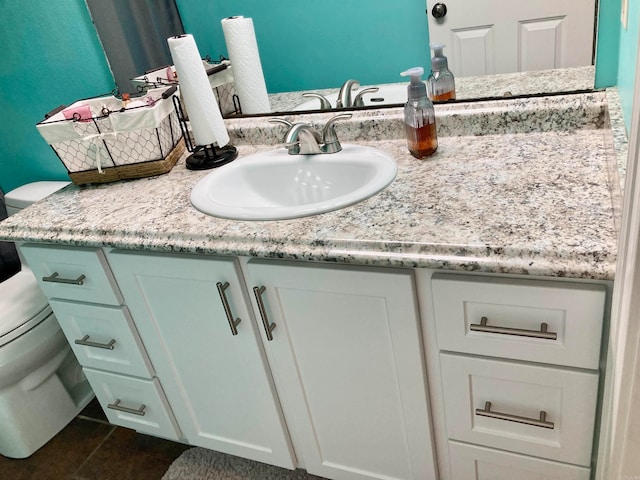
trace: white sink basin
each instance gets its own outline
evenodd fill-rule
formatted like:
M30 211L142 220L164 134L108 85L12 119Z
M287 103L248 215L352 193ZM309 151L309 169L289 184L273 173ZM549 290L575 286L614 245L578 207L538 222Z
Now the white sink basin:
M352 99L355 99L358 93L365 88L378 87L379 91L375 93L367 93L363 95L364 102L365 106L373 106L392 105L405 104L407 101L407 83L402 83L398 84L376 85L362 86L356 90L352 90ZM298 105L293 109L294 111L311 110L316 110L320 109L320 99L311 99ZM335 93L324 96L331 104L334 109L337 101L338 93Z
M386 188L396 176L397 168L395 160L385 152L365 146L343 145L343 151L332 154L306 155L289 155L285 148L242 157L209 173L194 186L191 193L191 202L195 208L209 215L238 220L277 220L304 217L343 208L368 198Z

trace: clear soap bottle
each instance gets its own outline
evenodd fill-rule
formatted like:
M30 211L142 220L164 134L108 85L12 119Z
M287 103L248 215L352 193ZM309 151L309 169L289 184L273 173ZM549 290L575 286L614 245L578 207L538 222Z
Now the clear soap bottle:
M404 117L406 136L409 150L412 155L419 159L425 158L433 154L438 147L435 114L433 104L428 97L425 83L420 79L425 70L421 67L415 67L401 73L402 76L411 76L411 82L407 88L408 94L408 100L404 108Z
M448 62L446 57L444 56L443 51L445 45L433 43L430 45L434 52L431 62L432 66L432 71L427 80L430 99L434 102L452 100L456 98L455 87L455 81L453 73L448 68Z

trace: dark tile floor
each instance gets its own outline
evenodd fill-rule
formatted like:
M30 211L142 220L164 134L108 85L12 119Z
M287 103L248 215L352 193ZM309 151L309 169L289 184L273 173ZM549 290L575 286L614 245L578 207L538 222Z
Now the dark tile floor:
M135 431L110 425L95 399L87 408L53 439L30 457L25 459L11 459L0 456L0 479L15 480L160 480L174 459L190 446L136 433Z

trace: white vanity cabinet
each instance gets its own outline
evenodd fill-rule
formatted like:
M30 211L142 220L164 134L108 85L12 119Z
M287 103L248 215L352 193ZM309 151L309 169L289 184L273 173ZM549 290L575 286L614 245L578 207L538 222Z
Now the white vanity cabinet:
M458 274L429 271L179 254L33 245L20 247L48 296L64 331L111 422L144 432L287 468L304 468L310 473L335 480L505 480L517 477L529 480L589 480L591 472L598 403L602 333L607 291L601 284Z
M453 480L492 480L506 478L548 478L589 480L592 459L599 380L599 363L606 294L606 286L582 283L541 281L435 273L432 280L432 294L439 358L445 421L452 476Z
M411 272L331 267L307 264L249 261L246 268L250 278L245 286L239 260L224 257L154 254L114 251L107 257L187 440L193 444L289 468L301 466L311 473L338 480L383 478L412 480L435 479L426 386L420 338L419 323Z
M262 336L294 445L308 472L328 478L345 480L392 479L435 480L436 476L419 321L412 270L361 268L251 260L247 264L249 286L254 295L255 314L262 326Z
M110 264L186 439L192 444L288 468L295 466L287 433L255 323L249 310L242 277L236 260L229 257L153 254L115 251L108 254Z
M59 323L87 377L110 422L146 433L174 440L180 440L182 436L175 419L127 308L122 305L122 296L101 249L92 248L22 245L20 249L46 295Z

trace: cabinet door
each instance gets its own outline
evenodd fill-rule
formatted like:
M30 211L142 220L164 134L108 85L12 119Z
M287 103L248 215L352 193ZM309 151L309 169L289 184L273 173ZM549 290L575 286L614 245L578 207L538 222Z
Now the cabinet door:
M109 260L142 339L183 433L191 444L288 468L295 467L283 419L276 398L254 321L250 315L236 263L230 259L195 256L178 256L116 252L109 254ZM223 296L235 323L239 317L236 335L232 334L231 325L226 315ZM225 287L221 297L218 283Z
M425 480L436 479L435 474L422 352L412 273L406 270L361 269L251 261L248 270L255 296L256 312L270 328L263 330L263 338L296 452L302 458L308 472L337 480L356 479L406 479Z

